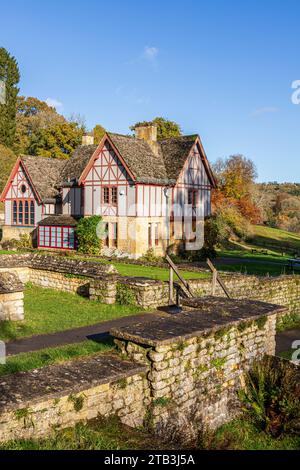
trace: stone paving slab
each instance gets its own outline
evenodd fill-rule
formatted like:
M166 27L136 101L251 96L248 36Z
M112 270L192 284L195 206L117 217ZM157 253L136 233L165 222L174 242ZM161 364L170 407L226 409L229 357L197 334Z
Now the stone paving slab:
M236 300L213 297L203 297L198 299L198 305L197 309L171 316L160 318L151 322L139 322L119 328L114 328L110 330L111 335L117 338L135 341L147 345L154 346L171 343L178 340L178 338L187 339L196 335L200 335L210 331L216 331L221 328L245 321L253 320L276 313L284 312L287 308L280 306L259 301L241 300Z
M15 408L18 404L23 407L28 403L33 404L38 402L42 399L53 399L73 393L77 393L83 390L99 385L113 382L146 371L146 367L142 365L123 360L118 356L114 354L97 354L84 359L78 359L61 364L53 365L42 368L24 372L20 372L10 375L0 377L0 413Z

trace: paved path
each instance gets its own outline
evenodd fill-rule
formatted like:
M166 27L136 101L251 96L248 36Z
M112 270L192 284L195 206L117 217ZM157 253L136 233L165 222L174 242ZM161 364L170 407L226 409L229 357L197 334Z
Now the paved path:
M38 335L6 342L6 352L8 356L16 355L22 353L37 351L46 348L55 347L82 342L88 339L95 341L100 341L108 336L108 332L112 329L138 322L145 322L153 320L163 316L168 316L168 314L161 311L155 311L155 312L129 316L116 319L91 325L44 335ZM294 340L300 340L300 329L293 329L278 333L276 337L276 355L281 352L290 350Z
M281 352L288 351L292 349L292 343L297 340L300 341L300 328L296 329L286 330L277 334L276 339L276 354L278 354Z
M169 314L159 311L155 312L129 316L78 328L58 332L50 334L33 336L10 341L6 343L6 353L8 356L15 355L22 353L31 352L47 348L60 346L82 342L88 339L96 341L99 341L107 336L109 331L113 328L129 325L138 322L147 322Z

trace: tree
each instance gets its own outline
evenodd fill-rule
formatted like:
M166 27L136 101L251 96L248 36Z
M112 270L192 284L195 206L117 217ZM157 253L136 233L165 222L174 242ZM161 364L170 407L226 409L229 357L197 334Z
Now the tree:
M106 132L105 128L98 124L94 127L93 131L94 140L94 144L99 144L99 143L102 139Z
M83 132L83 130L74 123L65 122L61 124L59 123L47 128L42 128L38 130L36 134L32 137L29 148L29 153L33 155L55 158L65 159L69 157L76 147L81 143Z
M20 79L20 75L18 65L16 59L8 53L6 49L0 47L0 80L4 85L5 94L4 99L4 103L0 102L0 143L10 148L13 148L16 129L16 108L17 96L19 91L18 84Z
M218 182L218 186L222 191L226 197L238 199L248 195L250 191L255 179L257 176L256 168L252 160L246 158L242 155L233 155L225 159L219 159L214 166L214 171L217 177Z
M162 140L173 137L177 137L183 134L181 130L180 125L173 121L168 120L162 117L157 117L150 121L139 122L129 128L133 130L137 127L143 125L145 126L155 124L157 127L157 136L158 140Z
M249 222L254 223L260 223L262 218L260 208L256 205L254 195L255 184L254 181L257 176L256 168L253 162L241 155L233 155L225 159L218 160L214 166L214 172L217 178L218 186L212 195L212 204L215 212L227 210L232 214L237 211L243 217Z
M7 181L14 164L15 164L17 158L15 154L14 154L12 150L0 144L0 193L1 193Z
M16 120L17 126L15 144L15 150L17 154L26 154L30 153L31 143L37 139L37 135L41 129L46 129L66 122L66 119L55 110L55 108L51 107L45 102L33 97L26 97L22 96L17 98L17 113Z

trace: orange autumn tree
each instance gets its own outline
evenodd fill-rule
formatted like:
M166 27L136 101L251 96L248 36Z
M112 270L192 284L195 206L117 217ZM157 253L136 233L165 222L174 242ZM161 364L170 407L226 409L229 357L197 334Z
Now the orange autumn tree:
M248 159L242 155L233 155L225 159L219 159L214 166L214 170L218 183L218 188L213 192L212 201L214 211L219 211L227 207L235 208L249 223L257 223L261 222L261 214L260 209L254 204L253 195L255 188L255 180L257 176L256 168L252 160Z

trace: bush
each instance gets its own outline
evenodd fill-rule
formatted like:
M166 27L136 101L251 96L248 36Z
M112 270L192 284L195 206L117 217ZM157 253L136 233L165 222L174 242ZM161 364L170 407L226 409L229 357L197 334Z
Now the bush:
M277 360L273 358L266 358L265 360L255 363L252 369L246 376L246 380L245 389L239 393L239 397L244 406L244 410L252 422L258 429L266 432L275 437L277 437L285 433L300 433L300 398L299 375L295 373L295 368L284 360Z
M1 246L3 250L16 250L18 247L18 240L14 239L9 239L11 240L6 240L1 243Z
M99 254L101 250L102 244L102 240L99 236L99 231L98 233L99 226L102 222L102 217L98 216L92 216L90 217L81 218L76 228L76 234L78 242L78 251L83 253L90 254Z
M151 262L157 262L160 258L156 256L153 248L149 248L145 254L141 257L140 256L140 261Z
M32 249L33 245L32 244L32 238L30 234L22 234L19 236L19 240L17 240L16 245L18 249Z

